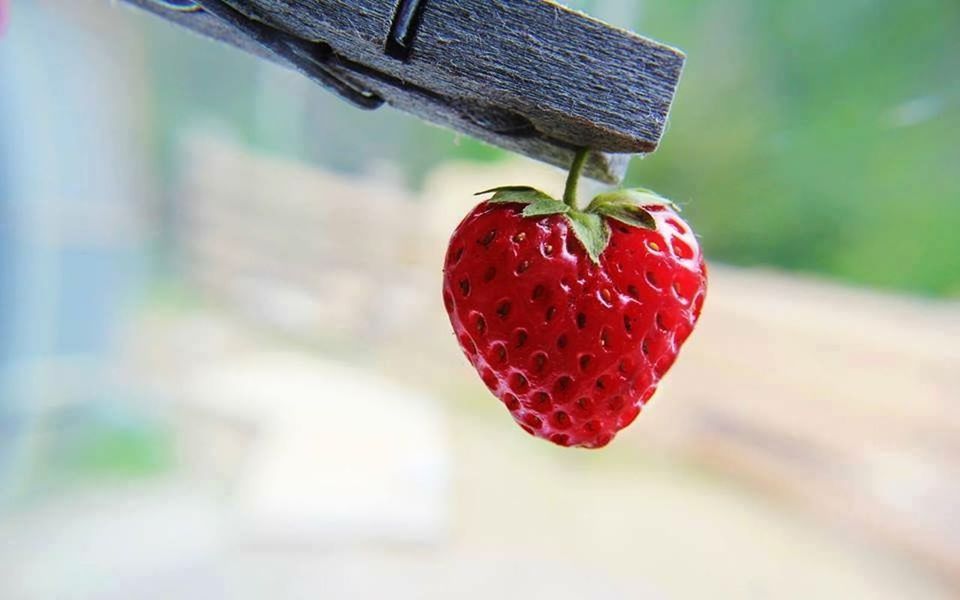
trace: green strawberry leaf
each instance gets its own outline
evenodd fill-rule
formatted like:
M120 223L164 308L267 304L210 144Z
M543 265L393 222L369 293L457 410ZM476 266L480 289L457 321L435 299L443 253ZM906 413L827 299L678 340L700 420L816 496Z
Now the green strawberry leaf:
M594 263L599 264L601 255L609 243L611 232L607 222L597 214L574 211L565 214L576 236L583 246Z
M564 203L551 199L541 199L528 204L524 209L522 213L522 217L530 217L557 214L565 214L570 211L570 207Z
M498 186L500 187L491 188L483 191L477 192L473 195L478 196L490 193L498 192L503 191L517 191L536 190L530 186Z
M656 222L653 216L646 210L640 207L623 204L605 204L596 208L597 214L603 215L634 227L643 228L652 230L656 230Z
M516 203L529 204L541 201L557 201L544 192L528 186L504 186L479 192L474 195L481 195L493 192L494 194L489 201L493 203Z
M613 191L597 195L587 208L587 212L600 212L600 207L607 205L625 205L637 207L650 206L654 205L667 207L679 213L680 209L676 204L652 191L644 188L633 188Z
M601 194L595 197L588 207L586 212L603 215L631 226L655 230L657 222L646 208L653 206L663 206L679 212L679 208L670 201L649 190L640 188L613 191Z

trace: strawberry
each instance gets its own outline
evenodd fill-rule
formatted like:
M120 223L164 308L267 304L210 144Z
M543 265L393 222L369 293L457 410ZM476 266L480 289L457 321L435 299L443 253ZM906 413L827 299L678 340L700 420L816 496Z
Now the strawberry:
M562 446L597 448L607 445L617 432L630 424L649 400L697 322L705 296L707 273L697 239L674 205L646 189L620 190L598 195L584 211L576 207L576 187L587 152L581 150L572 167L563 203L534 188L518 186L493 189L493 196L473 209L453 232L445 258L443 301L461 348L490 390L500 399L523 430Z

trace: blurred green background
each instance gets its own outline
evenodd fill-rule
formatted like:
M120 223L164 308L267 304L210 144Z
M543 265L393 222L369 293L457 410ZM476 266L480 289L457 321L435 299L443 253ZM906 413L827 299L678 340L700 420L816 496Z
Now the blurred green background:
M960 176L960 4L952 0L770 2L763 0L641 2L637 3L584 0L565 4L685 50L688 61L661 149L633 164L626 184L652 187L683 205L712 259L742 265L767 265L825 274L853 283L933 296L960 295ZM311 107L291 106L289 93L264 91L258 63L228 48L216 47L158 23L148 25L151 47L149 76L155 78L158 149L168 161L177 153L174 137L183 123L199 117L224 121L248 143L289 156L317 160L350 171L378 159L399 163L414 183L429 167L454 157L491 161L505 158L502 151L429 127L387 110L363 114L331 97L310 94ZM288 114L288 127L276 127L276 114Z

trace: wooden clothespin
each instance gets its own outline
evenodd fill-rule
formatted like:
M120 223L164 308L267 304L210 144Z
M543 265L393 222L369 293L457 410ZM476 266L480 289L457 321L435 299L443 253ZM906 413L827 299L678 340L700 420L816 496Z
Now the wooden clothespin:
M587 147L593 150L585 172L593 178L612 183L621 181L631 154L652 152L660 141L685 58L677 50L598 21L547 0L124 0L197 32L292 67L362 108L372 109L387 103L424 119L476 137L493 144L562 167L569 166L576 148Z

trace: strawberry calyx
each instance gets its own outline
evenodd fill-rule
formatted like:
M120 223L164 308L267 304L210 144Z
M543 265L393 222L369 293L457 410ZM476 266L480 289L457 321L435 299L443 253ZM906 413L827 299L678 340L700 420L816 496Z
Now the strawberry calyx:
M656 226L655 220L648 209L653 206L662 206L670 208L676 212L680 212L679 208L671 201L645 188L633 188L616 190L597 195L588 206L586 211L604 215L627 225L655 230Z
M579 178L588 153L585 149L577 152L568 177L563 202L540 190L527 186L503 186L479 192L475 195L494 194L487 202L498 204L524 204L523 217L532 218L550 215L564 215L575 235L595 263L599 264L601 255L609 244L611 231L605 217L618 221L628 226L656 230L656 221L648 208L656 206L667 207L677 212L681 211L674 203L645 188L620 189L598 194L583 211L577 207L576 194Z
M526 205L522 213L523 217L531 217L558 214L565 214L571 211L569 206L555 199L543 191L528 186L506 186L478 192L474 195L495 194L489 199L489 203L517 203Z

